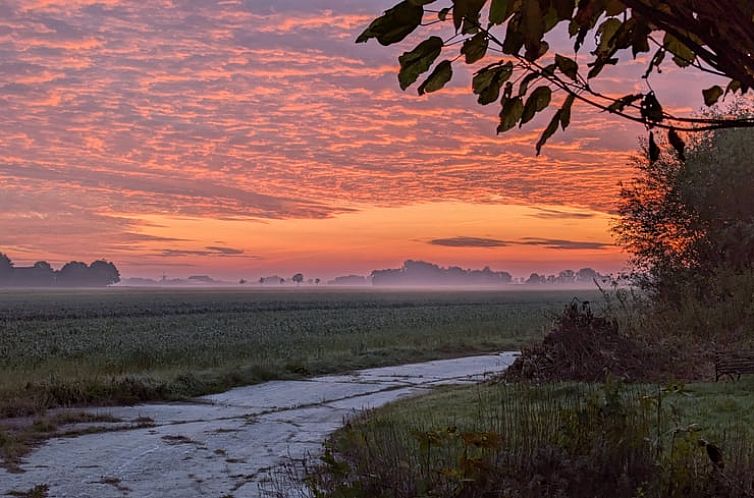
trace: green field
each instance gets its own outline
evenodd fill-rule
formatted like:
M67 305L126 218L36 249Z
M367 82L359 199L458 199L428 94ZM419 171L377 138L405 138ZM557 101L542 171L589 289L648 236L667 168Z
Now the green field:
M593 299L596 293L580 291L510 291L438 292L350 290L264 290L111 289L98 291L0 291L0 416L31 413L45 407L84 403L109 403L185 397L274 378L285 378L491 351L515 349L530 339L542 337L554 314L575 297Z

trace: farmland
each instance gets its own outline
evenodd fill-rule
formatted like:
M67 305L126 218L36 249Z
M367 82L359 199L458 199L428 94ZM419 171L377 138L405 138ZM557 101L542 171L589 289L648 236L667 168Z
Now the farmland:
M515 348L529 340L543 336L552 316L574 297L589 298L595 294L581 291L510 291L440 292L347 290L167 290L111 289L103 291L0 292L0 416L24 415L59 405L124 403L161 399L177 399L270 379L289 378L361 368Z

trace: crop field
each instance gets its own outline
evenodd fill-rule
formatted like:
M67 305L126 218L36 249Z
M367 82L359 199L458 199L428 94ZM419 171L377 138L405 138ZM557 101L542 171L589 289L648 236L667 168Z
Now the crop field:
M0 291L0 417L35 413L47 407L86 403L118 403L181 398L274 378L288 378L353 369L516 348L547 331L552 315L574 298L595 298L595 293L580 291L510 291L438 292L349 290L278 290L111 289L96 291Z

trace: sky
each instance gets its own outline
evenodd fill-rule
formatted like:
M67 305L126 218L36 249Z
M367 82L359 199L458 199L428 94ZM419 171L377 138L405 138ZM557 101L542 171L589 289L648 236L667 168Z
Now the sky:
M400 266L404 259L422 259L445 265L503 270L519 275L590 266L606 273L625 269L627 256L615 245L609 231L618 198L619 182L632 176L630 160L644 129L577 106L568 132L555 134L538 158L533 147L550 114L502 136L495 136L498 108L478 106L470 91L470 70L460 70L442 92L418 98L414 88L402 93L397 84L397 56L422 40L420 33L393 47L353 43L366 24L394 2L379 0L157 0L146 2L119 0L0 0L0 248L19 265L45 259L56 265L71 260L111 259L125 276L157 277L202 274L233 279L302 272L308 277L329 277ZM665 105L682 112L692 112L702 105L700 91L706 85L691 72L670 69L651 83ZM601 84L616 96L646 89L636 77L646 63L640 60L607 70ZM566 54L571 44L557 38L551 45Z

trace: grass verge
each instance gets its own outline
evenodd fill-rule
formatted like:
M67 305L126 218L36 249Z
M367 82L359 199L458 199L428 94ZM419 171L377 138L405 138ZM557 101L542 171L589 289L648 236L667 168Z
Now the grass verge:
M0 465L12 472L21 472L19 465L24 457L34 447L48 439L55 437L75 437L80 435L153 426L151 419L144 419L126 423L107 414L95 414L80 410L61 410L56 413L43 416L0 421Z
M330 440L320 465L309 469L307 481L320 497L392 497L434 496L453 497L580 497L610 496L614 498L657 497L746 497L754 495L754 377L737 382L663 387L643 385L563 383L542 385L504 384L451 388L419 398L402 401L355 419Z

